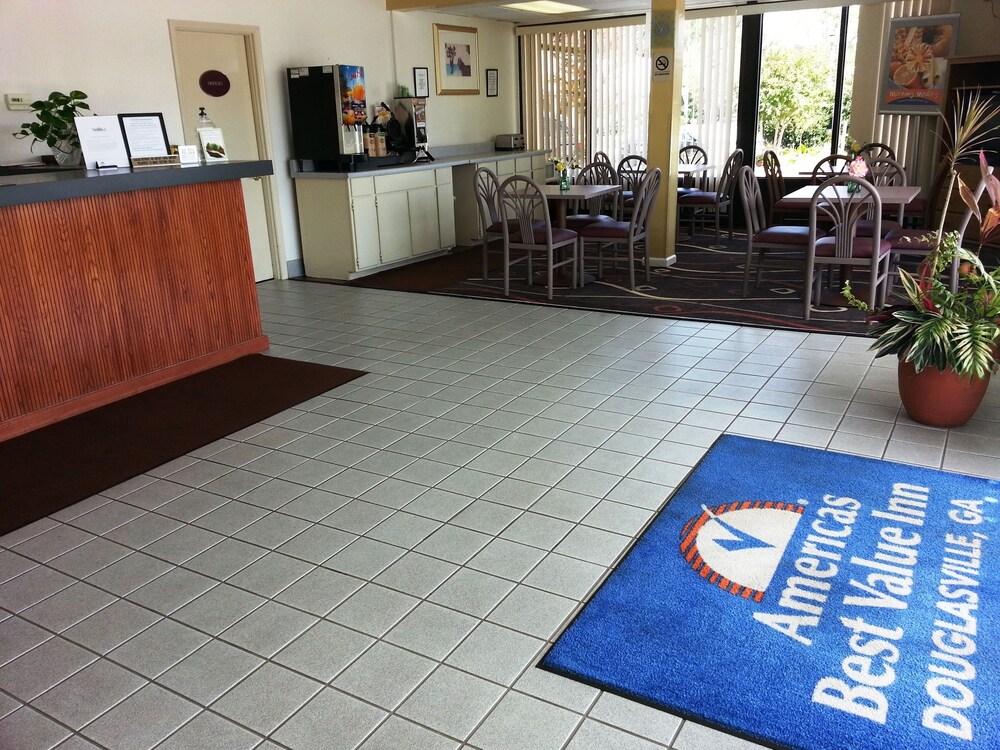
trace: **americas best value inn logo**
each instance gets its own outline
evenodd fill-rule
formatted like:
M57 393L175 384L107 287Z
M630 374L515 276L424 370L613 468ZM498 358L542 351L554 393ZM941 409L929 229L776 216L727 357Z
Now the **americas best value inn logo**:
M837 673L817 679L811 702L884 725L890 713L890 688L897 680L904 628L913 624L898 615L908 608L924 537L930 488L897 482L884 506L867 512L878 526L876 533L852 543L851 536L865 509L858 499L825 495L812 513L809 502L739 501L706 508L682 527L679 549L690 567L708 583L729 594L756 603L753 620L809 648L828 608L837 612L845 646ZM981 567L988 536L980 531L988 504L997 502L996 497L976 500L951 499L942 556L918 577L936 590L935 617L928 639L928 657L921 662L923 686L921 723L923 728L972 742L975 728L968 714L975 702L977 616ZM774 579L800 524L809 524L793 561L794 571L783 580ZM835 578L848 583L843 596L832 593Z

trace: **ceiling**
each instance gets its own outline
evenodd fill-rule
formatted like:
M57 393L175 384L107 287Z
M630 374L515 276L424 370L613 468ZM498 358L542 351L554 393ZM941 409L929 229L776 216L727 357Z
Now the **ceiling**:
M587 12L552 15L536 13L506 8L499 4L501 0L496 4L473 4L446 8L448 13L452 14L519 23L547 23L571 20L598 15L620 15L648 11L650 7L650 0L561 0L567 3L587 8ZM520 0L507 0L512 3Z
M519 23L551 23L603 16L627 15L633 13L646 13L650 8L650 0L560 0L567 3L587 8L586 12L553 15L528 12L503 7L500 2L517 2L521 0L496 0L496 3L483 3L454 6L439 9L451 14ZM741 4L747 0L686 0L684 4L687 10L717 6Z
M443 2L432 0L403 0L399 8L434 10L462 16L491 19L519 24L544 24L606 16L616 16L649 12L651 0L561 0L564 2L586 8L585 12L555 15L535 13L502 7L502 2L516 2L520 0L481 0L463 5L452 5L450 0ZM683 0L684 8L688 11L711 8L726 7L738 8L742 12L764 12L765 8L782 10L803 7L839 6L845 4L879 4L887 0Z

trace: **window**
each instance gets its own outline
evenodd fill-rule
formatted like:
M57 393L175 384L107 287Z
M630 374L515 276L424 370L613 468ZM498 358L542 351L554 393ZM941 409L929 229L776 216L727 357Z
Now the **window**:
M524 94L525 133L529 148L550 149L553 155L581 165L589 162L596 151L605 151L615 164L626 154L637 153L645 156L647 139L649 82L649 47L645 19L617 19L606 25L583 28L551 27L520 29L522 57L522 90Z
M769 149L777 153L786 175L809 171L823 156L844 151L850 112L850 100L855 58L858 13L856 5L849 10L844 59L839 61L842 12L840 8L825 8L764 13L757 141L757 155ZM841 101L837 104L837 72L842 64L845 76ZM838 132L833 133L834 123L839 123ZM810 29L808 34L801 33L801 29Z

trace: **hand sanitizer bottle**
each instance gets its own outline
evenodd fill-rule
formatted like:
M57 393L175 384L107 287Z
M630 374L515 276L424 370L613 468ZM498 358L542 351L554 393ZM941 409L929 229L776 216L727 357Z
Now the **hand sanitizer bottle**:
M198 123L196 128L196 132L209 128L214 128L215 126L213 121L208 116L205 107L200 107L199 110ZM198 136L198 152L201 161L206 161L206 155L204 151L203 139Z

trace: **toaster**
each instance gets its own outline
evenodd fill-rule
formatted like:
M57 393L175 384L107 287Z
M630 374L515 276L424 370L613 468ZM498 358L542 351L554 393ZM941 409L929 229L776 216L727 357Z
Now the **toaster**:
M495 137L495 149L498 151L504 151L525 150L525 139L524 134L500 134Z

